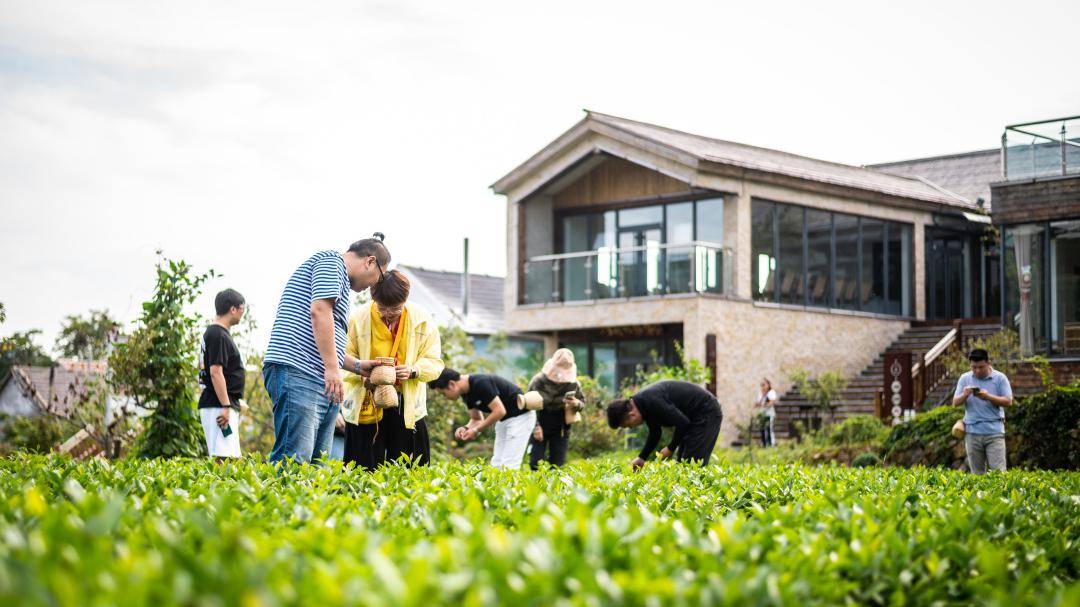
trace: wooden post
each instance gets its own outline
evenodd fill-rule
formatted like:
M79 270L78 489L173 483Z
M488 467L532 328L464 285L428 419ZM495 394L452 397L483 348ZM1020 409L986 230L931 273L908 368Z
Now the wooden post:
M893 426L903 422L905 410L914 409L913 403L912 368L912 353L908 351L901 351L897 352L885 352L883 368L884 409L889 411Z
M710 372L710 379L707 388L710 393L718 396L717 391L717 368L716 345L716 335L711 333L706 335L705 340L706 342L705 347L706 365Z

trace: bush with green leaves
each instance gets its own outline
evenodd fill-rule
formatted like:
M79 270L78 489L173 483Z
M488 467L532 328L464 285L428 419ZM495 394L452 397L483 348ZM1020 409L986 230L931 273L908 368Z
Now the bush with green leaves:
M1080 470L1080 382L1067 386L1049 385L1044 392L1021 398L1017 406L1008 410L1006 416L1009 464L1032 468Z
M371 474L338 466L274 466L249 460L219 464L205 460L129 460L78 462L36 455L0 461L0 605L120 605L264 605L465 606L524 605L1074 605L1080 603L1080 473L1037 471L977 476L932 469L734 466L649 465L636 475L622 462L591 460L537 473L491 469L480 462L447 462L420 469L386 468Z
M155 290L151 299L143 303L138 324L127 341L116 346L109 358L109 383L116 391L134 399L138 405L154 410L136 447L142 457L198 456L205 453L205 444L201 426L197 419L195 407L198 383L199 319L185 309L197 298L204 282L215 275L213 271L197 275L189 263L161 258L157 266Z
M1017 398L1015 405L1006 409L1007 465L1030 468L1080 470L1080 382L1068 386L1048 386L1044 392ZM883 444L884 461L889 464L908 466L918 465L960 468L965 466L964 440L951 436L952 425L964 416L964 407L943 406L918 415L911 421L894 427Z
M0 443L0 455L16 451L23 451L31 453L47 453L53 450L65 437L64 430L61 421L52 416L44 414L25 416L13 416L0 419L0 424L3 439Z
M870 415L854 415L831 427L827 432L827 439L829 444L840 446L847 446L871 444L879 444L888 436L890 429L877 418Z
M855 457L851 462L851 466L855 468L867 467L871 467L880 465L880 459L877 454L870 452L864 452Z
M956 421L964 417L964 407L943 406L917 415L911 420L893 427L882 446L884 462L888 464L904 466L935 466L959 469L965 465L964 440L952 437L951 430Z

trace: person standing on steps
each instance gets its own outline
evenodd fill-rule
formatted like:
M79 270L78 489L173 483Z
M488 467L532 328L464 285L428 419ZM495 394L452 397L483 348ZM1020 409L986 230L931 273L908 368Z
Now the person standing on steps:
M328 250L317 252L301 264L289 278L279 303L263 365L264 382L273 406L275 441L269 460L278 463L288 459L298 463L307 463L319 458L330 449L335 424L344 392L342 366L356 370L358 361L345 355L351 291L361 292L380 281L391 258L380 232L373 237L357 241L344 253Z
M660 451L660 459L667 459L677 455L679 461L694 461L703 466L707 465L718 437L722 421L721 407L716 397L697 384L683 381L665 380L655 383L639 391L628 399L618 399L611 401L607 407L608 424L613 428L630 428L645 424L648 429L648 436L640 453L632 462L634 469L641 469L659 443L663 427L674 427L674 433L669 444Z
M771 385L771 381L767 378L763 378L753 402L753 407L758 417L758 422L761 426L761 439L763 447L770 447L774 445L774 436L773 431L775 416L775 406L778 400L777 394Z

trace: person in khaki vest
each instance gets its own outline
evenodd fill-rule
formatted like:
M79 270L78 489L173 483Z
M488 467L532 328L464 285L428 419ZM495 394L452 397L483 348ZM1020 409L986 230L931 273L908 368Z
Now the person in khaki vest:
M412 465L427 465L430 460L430 442L426 422L427 382L437 378L444 368L439 330L429 313L420 306L407 301L411 286L407 276L396 270L390 270L381 282L371 288L372 303L356 312L349 321L346 354L356 360L355 368L346 373L345 440L344 461L371 470L388 461L394 462L405 456ZM374 390L368 381L377 358L394 358L398 405L384 408L376 406L373 396Z
M564 348L555 351L553 355L544 365L541 372L534 375L527 390L539 392L543 399L543 408L537 412L537 421L530 443L531 448L529 465L533 470L537 469L540 461L546 460L554 466L561 466L565 464L572 420L584 401L584 396L577 377L577 369L572 350Z

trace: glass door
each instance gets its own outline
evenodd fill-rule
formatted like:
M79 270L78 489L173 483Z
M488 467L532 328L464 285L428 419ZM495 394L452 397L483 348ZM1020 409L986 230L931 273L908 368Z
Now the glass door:
M636 226L632 228L620 229L618 233L618 246L620 250L630 248L635 250L619 253L619 281L620 295L626 297L660 294L660 278L659 273L662 236L661 225L656 224L651 226Z

